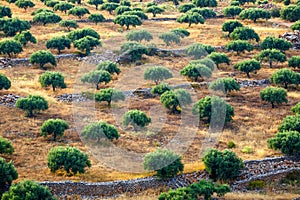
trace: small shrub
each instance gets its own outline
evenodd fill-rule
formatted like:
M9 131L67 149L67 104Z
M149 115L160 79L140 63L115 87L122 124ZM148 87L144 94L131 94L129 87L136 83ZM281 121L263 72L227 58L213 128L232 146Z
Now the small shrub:
M250 181L248 185L248 189L251 190L260 190L264 188L265 186L265 182L261 180L257 180L253 181Z
M253 149L251 147L247 146L243 147L244 148L240 151L243 153L249 154L253 153Z
M236 145L233 141L229 141L227 144L228 148L235 148L236 146Z

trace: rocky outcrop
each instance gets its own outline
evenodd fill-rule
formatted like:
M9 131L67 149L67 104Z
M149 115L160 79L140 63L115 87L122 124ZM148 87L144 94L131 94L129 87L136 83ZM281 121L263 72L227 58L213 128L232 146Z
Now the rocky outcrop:
M278 6L272 3L267 3L269 4L262 4L258 6L258 8L262 8L268 10L275 9L273 8L278 8Z
M279 38L281 38L285 39L289 41L293 44L295 48L300 48L300 31L298 30L293 31L295 32L287 32L281 35L279 35Z
M17 101L20 97L20 96L13 94L8 94L6 95L0 96L0 105L5 106L11 107L15 107L16 100Z

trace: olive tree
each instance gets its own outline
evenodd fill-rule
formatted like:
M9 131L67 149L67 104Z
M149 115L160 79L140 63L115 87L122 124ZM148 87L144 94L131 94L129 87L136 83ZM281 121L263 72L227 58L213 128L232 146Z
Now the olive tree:
M283 8L280 12L280 17L285 20L291 21L292 22L296 22L294 21L300 20L300 5L290 5L288 6Z
M254 30L254 29L247 27L238 27L234 29L232 33L230 33L229 37L234 40L255 40L257 42L261 41L260 40L259 36Z
M0 6L0 18L6 17L6 16L10 18L12 17L12 13L10 7L5 6L1 5Z
M78 173L84 173L86 167L91 167L91 163L89 159L88 158L87 154L85 154L78 149L74 147L69 147L63 148L65 147L57 146L59 147L54 147L49 151L47 159L47 164L51 172L55 172L60 169L62 169L66 171L68 175L75 175Z
M182 15L179 17L178 17L176 21L180 23L188 23L188 27L189 27L193 24L204 24L205 20L203 17L203 16L196 12L187 12L187 13Z
M25 20L21 20L17 18L11 18L7 19L0 19L0 30L4 32L5 36L14 36L18 33L21 33L23 31L28 30L32 27L31 26L29 22L30 21Z
M160 95L167 91L170 91L172 89L168 84L164 83L159 83L161 84L155 85L156 86L152 87L151 92L152 94L156 94Z
M245 60L238 63L233 66L233 68L245 73L246 73L247 77L250 78L250 72L251 72L255 71L260 70L261 67L260 62L254 59L247 59L249 60Z
M14 40L15 40L21 43L24 48L28 42L30 42L36 44L37 42L36 38L29 32L31 31L22 31L21 33L14 36Z
M148 52L148 48L145 46L137 42L124 42L126 43L122 43L120 52L123 53L129 54L130 56L130 61L134 62L138 60L141 60L143 54L147 54Z
M286 88L291 84L298 84L298 82L297 78L299 78L299 73L297 73L289 69L285 68L278 70L271 75L270 80L273 83L278 85L282 85L285 89Z
M176 114L181 112L183 107L192 103L192 100L190 95L186 90L182 89L175 89L177 90L172 90L164 92L160 97L160 100L161 102L164 106L166 108L170 111L170 113Z
M202 160L203 160L205 167L205 169L214 180L223 180L221 181L233 180L239 176L240 172L244 167L244 164L242 159L238 157L235 153L229 150L224 150L223 152L216 149L212 149L208 151L207 151Z
M98 39L90 36L86 36L82 38L74 41L73 44L74 42L74 47L80 50L81 51L85 51L85 55L89 55L91 50L92 50L96 47L98 46L101 47L102 45L101 41Z
M193 4L194 4L198 7L217 7L217 0L192 0Z
M20 8L22 8L26 11L29 7L34 7L35 5L32 1L28 0L17 0L15 3L16 6Z
M142 20L144 20L148 19L148 17L143 11L139 11L134 10L130 11L127 11L122 14L123 15L133 15L138 17Z
M234 18L240 14L243 10L244 9L239 6L228 6L230 7L225 7L223 10L223 12L226 17L230 17Z
M209 57L207 58L211 59L216 65L218 69L219 67L219 65L223 63L228 64L226 65L230 65L230 60L226 54L224 53L213 52L207 56Z
M64 120L58 119L49 119L45 121L44 121L41 127L40 132L41 130L41 135L45 137L48 135L53 135L53 141L56 141L57 136L63 136L65 130L70 128L69 127L68 123Z
M0 74L0 90L4 89L7 90L11 87L11 82L4 74Z
M53 91L55 91L55 89L59 87L60 88L66 88L66 84L65 84L63 75L59 72L50 72L48 71L44 73L39 77L39 80L38 80L42 87L48 87L50 84L52 87Z
M283 154L290 156L294 156L299 154L300 152L300 136L299 132L295 131L283 131L285 132L280 132L276 134L272 139L271 137L268 141L268 144L269 148L276 150L280 150Z
M265 38L260 45L260 46L262 50L271 49L277 49L281 51L285 51L290 49L292 46L291 42L288 41L284 39L278 38L273 36L269 36Z
M119 68L115 62L107 61L104 61L100 62L97 66L97 70L104 70L110 73L111 74L115 74L113 73L119 74L121 72Z
M89 10L86 8L79 6L77 6L72 8L68 11L68 15L71 15L76 16L80 19L86 14L90 14Z
M189 11L187 12L190 13L195 12L201 15L204 19L215 18L216 16L216 12L211 9L207 8L193 8Z
M14 150L13 145L12 147L11 141L0 136L0 154L13 154Z
M132 11L130 7L128 6L120 6L115 9L115 13L116 15L120 15L124 13L124 12L131 11Z
M300 19L299 21L295 22L290 28L295 31L296 30L300 30ZM300 7L300 4L299 5Z
M210 78L212 76L212 72L210 68L209 68L203 64L189 64L183 68L180 72L181 75L186 76L191 79L192 79L197 82L197 81L201 80L198 78L202 78L202 81L205 78Z
M96 85L96 89L99 90L99 84L103 82L106 84L107 83L111 81L111 77L110 73L104 70L93 70L95 71L91 71L85 74L81 77L81 81L84 83L90 83Z
M234 40L236 41L229 42L226 46L227 50L232 51L238 52L237 53L237 55L241 55L240 54L245 52L246 51L250 52L251 51L253 50L253 46L248 42L244 40Z
M48 12L42 12L35 14L35 15L33 19L33 22L37 23L41 23L45 26L46 24L53 23L57 23L61 21L63 19L60 16L54 13Z
M6 185L10 185L12 182L12 181L17 179L18 178L18 174L14 166L12 161L8 162L6 162L6 160L4 158L0 157L0 188L2 188Z
M147 13L152 13L153 17L156 17L157 14L160 14L164 12L165 10L161 7L154 5L153 6L147 7L145 11Z
M23 51L22 46L22 44L18 41L11 39L5 39L1 41L0 42L0 54L5 54L10 58L12 58L12 56L16 55L21 52Z
M52 53L50 51L44 50L40 50L31 54L30 57L29 62L33 64L39 64L39 66L43 69L45 69L45 65L48 63L49 63L54 66L56 66L56 60Z
M300 133L300 115L290 115L292 116L288 116L284 118L282 122L278 128L279 133L280 132L289 131L298 131L296 132Z
M66 48L70 49L71 45L71 41L68 37L64 36L56 36L58 37L54 37L50 39L46 42L46 45L47 49L56 49L58 50L58 54L60 54L62 50L64 50Z
M172 74L168 68L160 66L154 66L156 67L151 67L146 69L144 73L144 79L146 80L150 80L154 81L156 85L160 84L158 83L166 79L172 78L173 77Z
M114 139L118 139L119 138L119 134L118 131L115 126L114 126L102 121L98 122L96 122L86 125L83 129L81 133L82 136L87 140L93 141L100 142L102 138L105 138L111 141Z
M133 125L134 131L137 131L139 127L144 127L150 124L151 122L151 118L146 115L147 114L142 111L138 110L128 110L123 116L123 125L127 127L127 126L131 125L132 127Z
M68 10L69 10L74 7L74 5L70 3L66 2L60 2L54 6L53 9L55 11L59 10L60 11L65 13L66 14Z
M176 154L173 152L169 150L165 149L157 149L156 151L149 153L145 155L143 163L144 167L145 170L154 171L156 172L156 176L162 179L172 178L180 172L182 172L184 168L184 166L181 160L181 156Z
M299 101L296 105L291 108L291 111L296 114L300 114L300 103Z
M19 98L16 102L16 107L25 111L27 117L31 117L33 116L35 112L43 110L47 110L48 108L48 102L42 97L38 95L30 95L27 97L23 98Z
M223 23L222 27L222 31L227 32L228 32L228 37L236 28L241 27L243 27L243 23L242 25L239 21L235 20L230 20L232 21L227 21L224 23Z
M238 91L240 90L240 86L238 82L234 79L229 77L227 78L220 78L213 82L209 85L209 89L216 91L220 91L225 92L225 93L230 92L234 90Z
M87 36L90 36L97 39L100 39L100 36L94 29L90 28L81 28L83 29L74 30L69 33L68 33L67 37L73 42L77 40L81 39Z
M117 3L106 3L102 4L100 8L101 10L105 10L109 12L109 14L112 14L112 10L113 11L120 5Z
M254 24L257 20L258 19L265 19L267 20L271 18L271 16L270 12L262 8L249 8L244 10L239 14L239 18L243 20L246 19L247 19L253 20Z
M270 87L267 87L262 90L261 89L260 96L263 101L271 102L272 108L275 108L275 103L278 104L278 105L283 103L283 102L287 103L288 102L287 97L287 91L285 89L281 88L274 87L268 86Z
M72 29L70 28L77 29L79 27L76 21L74 20L62 20L59 22L59 26L62 27L68 28L66 29L69 31Z
M159 34L159 38L165 42L166 46L170 46L172 43L177 44L181 43L180 42L180 37L176 34L172 32L165 32L167 33L163 33Z
M170 31L174 33L177 35L181 38L188 37L190 34L190 32L183 28L175 28Z
M191 3L184 3L186 4L181 4L178 8L179 12L184 13L188 12L189 11L193 8L196 8L195 4Z
M206 51L208 50L206 50L204 45L197 43L195 43L193 44L188 47L187 47L186 51L187 55L195 57L193 58L196 59L200 59L200 58L208 55L210 53Z
M35 199L52 200L56 200L56 198L54 196L47 187L43 186L39 183L34 181L26 180L25 180L13 185L9 188L9 191L5 192L2 197L2 200L20 199L26 199L31 200Z
M286 55L280 51L276 49L268 49L261 51L259 54L255 55L255 59L256 59L262 62L262 61L270 63L269 64L270 68L272 68L272 65L274 61L279 62L285 62L286 60Z
M119 24L122 28L125 24L127 30L129 30L129 27L130 25L134 27L141 25L142 23L141 19L138 16L134 15L119 15L114 19L114 23L117 24Z
M131 31L126 34L126 39L129 41L133 41L142 42L144 40L148 42L153 39L153 37L151 33L145 30L133 30L135 31Z
M291 67L296 68L300 68L300 56L292 56L288 61L288 66Z
M97 10L98 10L98 6L104 3L103 0L88 0L88 3L91 5L95 5L96 9Z
M125 96L121 91L113 89L114 88L105 88L107 89L102 89L94 95L95 101L99 102L106 101L108 103L108 107L111 107L111 102L114 101L125 100Z
M94 22L96 25L100 22L104 22L105 20L104 16L101 14L93 14L89 15L88 19Z
M215 67L215 65L214 61L207 57L197 60L193 60L189 62L189 64L194 65L203 65L210 69L212 71L214 71Z

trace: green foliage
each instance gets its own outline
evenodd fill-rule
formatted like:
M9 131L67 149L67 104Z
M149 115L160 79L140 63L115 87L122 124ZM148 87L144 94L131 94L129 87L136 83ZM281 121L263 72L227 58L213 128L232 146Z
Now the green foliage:
M178 19L177 17L177 22L182 23L186 23L190 24L188 25L190 28L191 24L204 24L205 20L202 15L198 14L200 13L192 12L186 12L188 13L181 15Z
M285 62L286 60L286 55L280 51L276 49L267 49L260 52L260 53L255 56L255 60L256 59L262 62L262 61L270 63L269 64L270 68L272 68L272 65L274 61L279 62Z
M194 4L198 7L217 7L217 1L215 0L192 0L193 4Z
M227 144L227 147L230 148L235 148L236 146L236 145L233 141L229 141Z
M265 88L260 92L260 96L263 101L266 101L271 103L273 109L275 107L275 103L280 104L284 102L286 103L288 102L287 97L287 91L285 89L281 88L273 87L270 86Z
M131 2L130 2L126 0L121 0L120 3L120 5L125 6L131 7Z
M194 8L190 10L189 13L195 12L203 16L204 19L215 18L216 16L216 12L211 9L207 8Z
M100 36L94 29L90 28L84 28L82 29L74 30L70 32L67 36L73 43L75 41L81 39L87 36L89 36L93 37L97 39L100 39Z
M226 45L227 50L232 51L238 52L237 53L237 55L240 55L240 53L245 53L243 52L247 51L249 52L253 50L253 46L248 42L243 40L236 40L231 42Z
M2 188L6 185L8 184L9 186L12 182L12 181L17 179L18 178L18 174L12 162L13 161L11 161L7 163L5 159L1 157L0 158L0 188Z
M53 23L57 23L61 21L63 19L60 16L54 13L48 12L42 12L35 14L35 15L33 19L33 22L37 23L41 23L45 26L46 24Z
M88 0L88 3L91 5L95 5L96 9L97 10L98 10L98 6L101 4L103 4L103 0Z
M48 71L44 73L39 77L39 80L38 80L42 87L49 87L47 86L51 85L54 92L57 87L63 88L66 88L66 84L65 84L63 75L59 72L52 72Z
M14 184L10 187L9 191L5 192L2 197L2 200L9 200L14 199L23 200L35 200L39 199L48 200L55 200L57 199L53 196L48 188L41 185L37 182L33 181L25 180L15 184Z
M130 31L130 32L126 34L126 39L129 41L133 41L142 42L142 40L144 40L148 42L153 39L153 37L151 33L145 30L136 30L134 31Z
M189 62L189 64L194 65L204 65L212 71L214 71L215 67L215 63L210 59L206 57L206 58L201 59L197 60L193 60Z
M156 17L157 14L160 14L164 12L165 10L162 8L156 5L152 5L154 6L147 7L145 11L147 13L152 13L154 18L155 17Z
M49 7L53 7L52 8L57 4L59 4L59 1L55 0L48 0L44 2L45 5Z
M103 4L102 4L100 8L101 10L105 10L109 12L111 15L113 10L114 11L119 5L118 3L105 3Z
M91 162L88 158L87 154L85 154L78 149L74 147L68 147L64 148L60 146L50 149L47 160L48 162L48 167L50 168L51 172L55 172L60 169L64 169L68 174L72 174L76 175L78 173L84 173L85 171L85 167L89 167L91 166Z
M93 70L95 71L91 71L85 74L81 77L81 81L84 83L90 83L96 85L96 89L98 90L99 88L99 84L103 82L106 84L107 83L111 81L111 77L110 73L104 70Z
M224 23L223 23L222 27L222 31L227 32L228 32L228 37L236 28L240 27L244 27L243 26L239 21L235 20L230 20L232 21L228 21Z
M125 25L127 29L128 30L129 30L129 26L132 25L134 27L141 25L142 23L141 19L138 16L134 15L119 15L114 19L114 23L117 24L119 24L122 28Z
M255 39L257 43L260 39L258 35L254 30L254 29L247 27L238 27L234 29L232 33L230 33L230 38L234 40L253 40Z
M278 8L272 8L271 10L270 8L270 13L272 18L280 17L280 10L282 9Z
M248 146L244 146L242 150L240 151L243 153L249 154L253 153L253 149L252 148Z
M282 122L278 128L279 132L290 131L297 131L299 135L300 131L300 115L291 115L293 116L288 116L284 118Z
M244 9L239 6L228 6L230 7L225 7L223 10L223 12L226 17L230 17L234 18L238 15L243 11L243 10Z
M230 65L230 60L226 54L224 53L212 52L209 56L208 54L208 58L212 60L217 66L218 69L219 67L219 65L223 63L224 63L228 65Z
M9 140L4 138L0 136L0 154L13 154L14 150L14 149L10 141ZM1 189L1 185L0 187Z
M71 40L65 36L56 36L58 37L54 37L48 40L46 44L47 49L56 49L58 50L58 54L60 54L62 49L63 51L66 48L70 49L71 45Z
M209 89L217 91L218 90L226 93L234 90L238 91L240 90L240 86L236 80L232 78L228 77L229 78L220 78L213 82L209 85Z
M59 22L59 26L62 27L66 27L69 32L71 29L72 28L77 29L79 27L76 21L74 20L63 20Z
M300 30L300 20L296 22L290 27L292 30ZM299 5L300 7L300 4Z
M245 60L238 63L233 66L234 68L235 69L236 69L242 72L245 72L248 78L250 78L250 72L251 72L255 71L260 70L261 67L260 62L254 59L247 59L249 60Z
M239 14L239 18L243 20L245 19L249 19L254 21L254 24L257 20L258 19L265 19L267 20L271 18L271 16L270 12L262 8L249 8L245 10L244 10Z
M285 6L286 4L286 6L289 5L290 5L291 1L292 0L283 0Z
M10 18L8 19L0 19L0 30L4 32L5 36L14 36L18 33L21 33L22 31L29 30L31 27L30 23L26 20L21 20L17 18Z
M144 127L151 123L151 118L146 115L143 111L137 110L130 110L126 112L123 117L123 125L127 127L128 125L132 125L134 129L134 131L137 131L138 129L138 127Z
M150 80L154 81L157 86L161 80L162 81L166 79L172 78L173 77L171 72L170 72L168 68L160 66L154 66L156 67L151 67L146 69L144 73L144 79L146 80Z
M120 0L107 0L107 2L111 3L115 3L119 4L120 2Z
M6 0L9 4L14 3L17 1L15 0Z
M213 119L213 123L215 123L214 125L218 126L231 121L234 116L234 111L233 107L228 104L221 98L217 96L207 96L201 99L193 105L192 112L194 115L198 115L199 119L202 120L209 122Z
M97 66L97 70L104 70L110 73L111 74L115 74L113 73L119 74L121 72L119 68L115 62L107 61L104 61L100 62Z
M53 9L55 11L59 10L60 11L65 13L66 14L68 10L69 10L74 7L74 5L70 3L66 2L60 2L54 6Z
M64 120L58 119L49 119L43 123L40 130L42 135L45 137L48 135L53 135L53 141L56 141L57 136L63 136L65 130L69 128L69 127L68 123Z
M105 122L101 121L102 122L96 122L89 124L82 129L81 135L87 140L101 142L99 141L103 138L105 138L111 141L114 139L118 139L119 138L119 134L118 131L115 126L109 124Z
M169 113L180 113L182 109L184 106L192 103L191 97L189 93L186 90L182 89L175 89L177 90L172 90L164 92L161 96L160 99L161 102L164 106L166 108L171 112Z
M151 93L153 94L157 94L160 95L167 91L170 91L172 89L168 84L164 83L160 83L160 84L155 86L151 89Z
M212 76L212 72L211 69L206 66L202 64L189 64L183 68L180 72L181 75L186 76L189 78L193 79L195 81L199 81L199 78L203 78L202 79L211 77Z
M174 28L176 29L172 29L171 32L175 33L177 35L181 38L188 37L190 34L190 32L183 28Z
M292 56L288 61L288 65L289 67L298 68L296 67L300 68L300 56Z
M26 11L29 7L34 7L35 5L32 1L28 0L17 0L15 3L16 6L20 8L22 8Z
M135 10L131 11L127 11L122 14L123 15L131 15L132 16L133 15L138 17L142 20L144 20L148 19L148 16L142 11L138 11Z
M170 47L171 43L178 44L180 43L180 36L179 36L176 34L172 32L165 32L167 33L163 33L159 34L159 38L165 42L168 47L169 45Z
M271 149L280 150L283 154L288 155L298 155L300 152L300 136L299 132L295 131L284 131L276 134L275 137L271 138L268 140L268 144Z
M239 5L244 5L246 3L251 3L255 4L256 0L239 0L237 1L241 4Z
M149 153L145 155L143 164L145 170L154 171L156 171L156 176L162 179L172 178L173 177L180 172L182 172L184 168L184 166L181 160L181 156L176 154L169 150L165 149L157 149L156 151Z
M280 12L280 17L285 20L291 21L292 22L296 22L294 21L300 20L300 5L290 5L288 6L283 8Z
M240 5L239 1L233 0L230 2L230 6L239 6Z
M220 180L224 181L233 180L239 175L240 171L240 170L244 168L244 164L241 158L238 158L236 154L233 152L229 150L224 150L223 152L216 149L212 149L207 152L206 153L203 159L203 161L205 165L205 169L214 180Z
M120 6L116 8L115 11L116 15L120 15L127 11L132 11L130 7L128 6Z
M22 44L18 41L11 39L7 39L0 41L0 54L7 54L9 58L10 58L15 55L16 55L21 52L23 51L22 46Z
M185 13L192 9L192 8L196 8L196 6L192 3L184 3L186 4L181 4L178 8L179 12L184 13Z
M187 47L186 51L187 55L195 57L193 58L195 59L200 59L200 58L205 56L209 54L209 52L207 52L205 48L202 44L198 43L195 43L193 44L188 47Z
M273 83L278 85L282 85L285 88L287 88L289 84L299 84L298 80L299 78L299 73L293 72L292 70L285 68L278 70L271 75L270 80Z
M251 190L260 190L264 188L265 186L265 182L261 180L253 180L255 181L250 181L248 185L248 189Z
M31 31L22 31L21 33L14 36L14 40L15 40L21 43L23 47L24 46L25 47L28 42L30 42L36 44L37 42L36 38L29 32Z
M265 38L260 45L260 46L262 50L269 49L277 49L281 51L286 51L293 47L292 46L291 42L288 41L284 39L278 38L273 36L269 36Z
M74 47L80 50L81 51L85 51L85 55L89 55L91 50L95 49L93 48L98 46L101 47L102 45L102 44L100 40L91 36L86 36L82 38L74 41L73 44L74 42Z
M10 7L5 6L1 5L0 6L0 18L2 18L6 16L10 18L12 17L12 15Z
M268 4L268 0L259 0L257 3L260 5L267 4Z
M124 94L120 91L116 90L112 88L105 88L107 89L102 89L97 93L95 93L95 97L94 95L95 101L100 102L105 101L107 102L109 107L111 107L111 102L114 101L125 100L125 98Z
M296 114L300 114L300 103L299 101L296 105L291 108L291 111Z
M11 87L11 82L4 74L0 74L0 90L4 89L7 90Z
M40 50L31 54L30 59L30 63L35 64L39 64L41 68L45 69L44 68L44 66L48 63L53 64L51 65L56 66L56 60L52 53L50 51L44 50Z
M34 112L42 110L47 110L48 108L48 102L42 97L38 95L29 95L28 97L24 98L19 98L16 102L16 107L25 111L27 117L32 117L34 114Z
M121 53L126 53L130 54L131 57L130 58L132 62L134 62L138 60L141 60L143 54L147 54L148 52L148 51L147 47L137 42L124 42L126 43L122 43L121 48Z
M87 8L79 6L77 6L72 8L68 11L68 15L72 15L76 16L80 19L86 14L90 14L89 10Z

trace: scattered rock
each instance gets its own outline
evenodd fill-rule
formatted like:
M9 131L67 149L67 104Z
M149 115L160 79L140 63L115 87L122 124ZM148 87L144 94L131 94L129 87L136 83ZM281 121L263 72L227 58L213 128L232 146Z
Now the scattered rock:
M287 40L294 44L294 45L296 48L300 46L300 31L298 30L293 31L295 32L287 32L282 35L279 35L279 38L282 38Z
M278 8L278 6L272 3L267 3L269 4L262 4L258 6L258 8L262 8L268 10L270 10L274 8Z
M0 105L5 106L11 107L15 107L16 100L17 101L20 97L20 96L13 94L8 94L6 95L0 96Z

